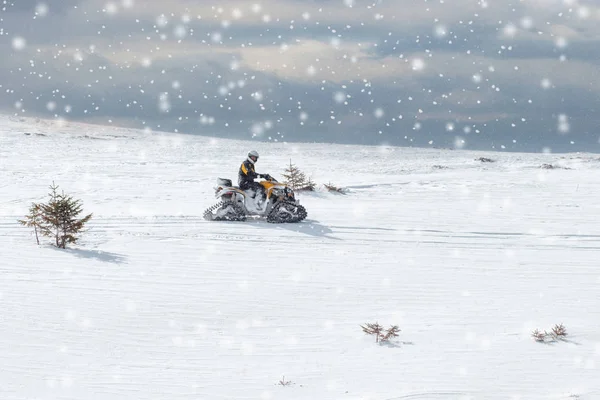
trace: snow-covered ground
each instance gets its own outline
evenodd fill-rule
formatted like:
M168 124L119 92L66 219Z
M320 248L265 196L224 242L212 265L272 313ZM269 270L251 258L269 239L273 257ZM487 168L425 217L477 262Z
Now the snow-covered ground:
M0 130L0 399L5 400L46 399L108 400L317 399L600 399L600 157L593 155L522 154L309 144L288 145L245 142L41 121L3 121ZM213 188L217 176L235 179L239 165L250 148L262 154L256 170L279 178L289 158L319 183L332 183L349 188L347 196L322 191L299 195L309 214L305 223L278 226L263 222L229 223L205 222L200 215L215 202ZM30 231L17 223L32 201L45 200L51 182L83 201L84 210L95 214L78 247L64 251L45 245L38 247ZM386 326L397 324L402 330L395 345L378 345L361 331L360 324L377 321ZM531 339L533 329L548 330L561 322L569 331L566 340L547 345ZM542 169L544 163L571 169ZM476 161L478 157L491 157L495 163Z

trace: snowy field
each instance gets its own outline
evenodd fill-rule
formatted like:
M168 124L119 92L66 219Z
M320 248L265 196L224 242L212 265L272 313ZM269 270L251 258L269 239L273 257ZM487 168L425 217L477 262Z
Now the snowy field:
M600 157L596 155L521 154L309 144L264 144L80 125L3 119L0 126L0 400L66 399L87 400L371 399L600 399ZM307 220L297 225L274 225L263 222L228 223L203 221L202 211L215 203L213 188L217 177L237 179L237 169L250 148L262 154L256 170L279 178L290 158L319 183L332 183L349 188L346 196L320 191L298 196L309 212ZM30 230L17 224L32 201L44 201L52 180L66 192L83 200L84 210L95 214L78 247L64 251L45 245L38 247ZM396 324L402 329L396 343L379 346L359 325L377 321L386 326ZM569 331L566 340L545 345L531 338L533 329L548 330L561 322ZM493 158L493 163L478 162L479 156ZM542 163L566 168L542 169Z

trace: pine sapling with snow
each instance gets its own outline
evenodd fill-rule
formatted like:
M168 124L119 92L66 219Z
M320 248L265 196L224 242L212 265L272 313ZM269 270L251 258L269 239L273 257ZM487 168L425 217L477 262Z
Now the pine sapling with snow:
M306 177L305 173L300 170L297 166L292 163L290 158L290 164L282 175L285 179L284 183L290 186L295 191L312 191L315 189L316 185L311 179Z
M333 192L344 194L346 193L346 189L335 185L330 182L330 183L324 185L324 186L328 191Z
M40 204L32 203L29 209L29 214L26 215L24 219L17 221L21 224L27 227L32 227L34 230L36 241L38 245L40 244L38 232L41 232L42 217Z
M82 211L82 207L81 200L77 200L72 197L63 193L59 194L57 191L58 187L53 183L50 187L51 191L49 194L50 199L48 203L39 205L41 213L40 218L41 219L40 230L43 236L53 237L56 247L65 249L67 245L78 241L78 236L82 231L86 223L91 219L93 214L86 215L82 218L78 218Z
M386 330L383 326L377 322L375 323L368 323L364 325L361 325L361 327L366 334L370 335L374 335L376 339L376 343L387 342L392 338L397 337L400 330L398 326L394 325Z

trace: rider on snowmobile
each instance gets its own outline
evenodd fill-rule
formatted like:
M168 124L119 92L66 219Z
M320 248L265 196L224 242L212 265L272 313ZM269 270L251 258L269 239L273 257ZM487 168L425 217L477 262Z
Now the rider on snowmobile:
M254 198L259 192L263 200L265 195L262 184L261 185L253 180L259 177L265 179L269 179L271 175L265 174L259 174L255 172L255 163L258 161L259 155L257 151L253 150L248 153L246 160L241 164L238 175L238 184L240 188L245 191L251 189L254 193Z

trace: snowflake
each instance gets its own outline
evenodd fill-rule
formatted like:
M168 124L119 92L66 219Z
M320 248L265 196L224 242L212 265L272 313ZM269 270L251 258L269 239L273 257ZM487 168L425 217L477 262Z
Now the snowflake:
M38 17L44 17L48 14L49 10L49 8L47 4L43 3L40 3L36 6L35 11L35 15Z
M570 125L568 121L568 118L566 114L560 114L558 117L558 124L557 128L560 133L565 134L569 132L570 130Z
M510 23L509 23L503 28L503 32L504 36L509 37L513 37L515 36L517 32L517 28L514 24Z
M456 136L454 140L454 148L457 149L463 149L466 144L466 143L465 139L459 136Z
M134 0L122 0L122 6L125 8L132 8L134 5Z
M532 28L533 26L533 20L531 17L525 16L527 17L523 17L520 21L520 24L522 28L527 30Z
M15 36L12 41L12 48L18 51L24 50L27 44L25 39L24 38L20 36Z
M160 94L159 99L159 110L162 112L167 112L171 109L171 105L169 100L169 96L167 92L164 92Z
M582 19L586 19L589 18L591 13L589 8L586 6L580 6L577 11L578 17Z
M551 81L547 78L543 78L545 79L542 79L541 84L542 88L547 89L549 89L552 85Z
M243 17L243 13L242 12L239 8L235 8L235 10L234 8L231 14L234 19L239 19Z
M112 15L116 14L118 10L118 6L114 3L112 2L108 2L105 6L104 10L105 10L106 13Z
M168 18L163 14L156 18L156 23L158 27L165 27L168 23Z
M173 32L175 37L179 39L182 39L186 37L187 35L187 27L181 24L175 27Z
M565 48L568 44L568 42L566 38L562 37L557 37L555 41L555 45L559 48Z
M448 32L446 27L442 25L437 25L435 28L435 36L439 38L443 38L443 37L447 36Z
M418 71L422 70L425 66L425 64L423 60L419 58L417 58L412 61L412 69Z
M384 112L382 108L377 108L374 112L375 117L378 118L382 118L384 116Z
M339 91L334 94L334 98L335 102L339 104L343 103L346 99L347 97L345 93L340 91Z

